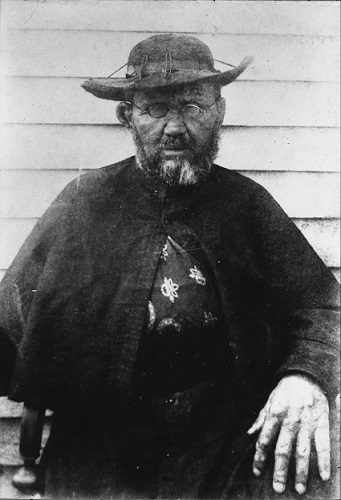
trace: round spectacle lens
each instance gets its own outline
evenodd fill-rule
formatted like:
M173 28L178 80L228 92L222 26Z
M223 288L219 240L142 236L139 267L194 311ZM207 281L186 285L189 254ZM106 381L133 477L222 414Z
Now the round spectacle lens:
M198 118L201 114L203 110L196 105L192 104L186 104L188 105L184 105L181 110L184 118Z
M178 109L184 118L194 119L197 118L202 114L203 110L195 104L187 104ZM168 104L164 103L156 103L148 108L148 113L151 117L156 118L161 118L167 115L169 111Z
M155 104L149 107L148 110L149 115L154 118L159 118L163 117L167 115L169 109L167 104L166 104L158 103L160 104Z

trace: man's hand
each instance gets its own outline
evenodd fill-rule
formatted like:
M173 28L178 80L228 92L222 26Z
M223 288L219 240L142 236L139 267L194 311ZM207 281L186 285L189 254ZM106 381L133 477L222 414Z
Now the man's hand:
M296 464L295 490L302 495L306 490L312 438L314 439L317 455L319 472L323 481L330 478L330 448L329 425L329 407L326 397L318 385L303 375L290 375L283 378L272 392L266 404L259 414L258 418L249 430L248 435L261 430L256 445L256 451L253 463L253 472L256 477L260 476L264 468L265 462L272 444L278 434L275 452L275 461L273 479L273 489L278 493L284 492L286 483L290 458L295 443L296 446L295 454Z

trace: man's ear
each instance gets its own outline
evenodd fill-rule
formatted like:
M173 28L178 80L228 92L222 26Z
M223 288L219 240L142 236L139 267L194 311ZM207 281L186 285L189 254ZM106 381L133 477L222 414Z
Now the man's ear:
M116 115L121 124L122 124L127 128L131 128L132 118L132 106L129 102L123 101L117 105L116 110Z
M222 125L224 119L226 107L226 103L225 98L221 97L220 97L217 102L217 108L220 119L220 125Z

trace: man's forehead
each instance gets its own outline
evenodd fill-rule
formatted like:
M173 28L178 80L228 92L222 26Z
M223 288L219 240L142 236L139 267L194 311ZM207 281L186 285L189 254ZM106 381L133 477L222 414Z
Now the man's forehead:
M213 85L208 83L195 83L189 84L180 88L179 87L171 89L170 88L160 89L156 89L145 91L139 91L135 93L136 97L140 100L147 101L151 101L168 99L175 98L200 98L211 97L215 90Z

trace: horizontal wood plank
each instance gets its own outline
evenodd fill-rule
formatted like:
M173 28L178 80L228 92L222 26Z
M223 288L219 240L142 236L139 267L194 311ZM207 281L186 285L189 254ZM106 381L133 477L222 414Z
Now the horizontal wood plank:
M326 219L322 220L310 219L294 219L295 224L301 231L305 237L328 267L340 267L340 219Z
M185 31L195 33L213 32L218 33L263 33L287 35L338 35L339 31L338 21L339 13L337 2L275 2L253 1L210 1L164 2L159 0L146 2L136 1L96 2L82 1L74 2L56 1L38 2L34 1L2 0L2 16L4 25L14 29L96 30L122 31L122 30L154 32L156 27L158 31Z
M33 228L38 219L0 219L0 269L7 269L13 260L18 251ZM1 404L0 406L0 415L1 413Z
M7 399L9 398L2 396L4 397L0 397L0 419L3 418L20 418L22 414L23 404L24 403L19 403L9 400Z
M20 418L22 414L23 404L24 403L13 402L15 401L9 400L6 396L2 396L1 398L0 396L0 419L3 418ZM52 414L51 410L46 410L45 415L46 417L50 417ZM0 498L2 498L1 495Z
M130 133L120 126L42 125L10 124L3 126L2 134L1 165L5 169L91 169L113 163L135 154L135 150ZM277 128L267 127L223 127L219 155L217 163L236 170L309 171L339 171L339 130L335 128L281 127Z
M339 85L335 83L319 82L255 82L238 80L231 85L224 87L223 94L226 99L227 105L224 123L231 125L254 126L316 126L333 127L339 125ZM10 77L4 82L5 92L3 119L5 123L21 123L114 124L118 123L115 113L116 105L115 101L99 99L81 88L82 79L70 78L16 78Z
M316 219L294 219L295 223L324 262L329 266L336 267L340 266L340 227L339 220L335 219L328 219L324 220ZM8 268L16 254L35 224L38 219L0 219L0 269Z
M254 180L265 187L291 217L299 218L314 217L324 218L333 217L339 217L340 196L339 191L339 185L340 179L338 173L328 173L282 172L242 172L248 177Z
M2 48L2 65L4 74L15 76L70 77L107 76L126 62L133 46L154 33L112 32L32 30L8 30L3 33ZM248 35L234 34L230 35L214 33L196 36L210 47L215 59L238 64L248 54L255 56L254 62L239 78L250 80L337 81L339 77L338 67L339 55L339 40L335 38L303 36L287 37L275 35ZM217 69L224 71L227 67L216 62ZM125 67L115 76L125 76Z
M339 175L335 173L278 172L261 172L243 171L244 175L254 180L265 187L282 206L289 216L297 218L333 218L339 216ZM72 170L46 171L31 170L13 171L1 171L1 181L3 188L3 195L0 201L0 217L7 218L31 218L40 217L44 211L65 185L70 181L78 176L80 172Z

